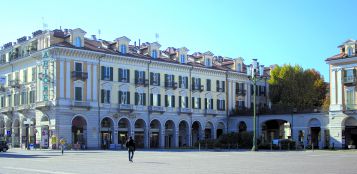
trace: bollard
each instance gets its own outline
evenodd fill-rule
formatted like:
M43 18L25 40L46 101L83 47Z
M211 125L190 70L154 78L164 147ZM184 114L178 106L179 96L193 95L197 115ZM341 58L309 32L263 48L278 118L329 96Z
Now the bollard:
M199 152L200 150L200 141L199 143Z

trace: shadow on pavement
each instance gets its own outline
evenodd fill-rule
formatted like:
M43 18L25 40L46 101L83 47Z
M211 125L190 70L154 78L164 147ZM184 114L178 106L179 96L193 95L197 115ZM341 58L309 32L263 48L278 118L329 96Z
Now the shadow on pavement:
M0 159L3 158L48 158L56 156L61 156L59 155L53 155L49 156L45 155L26 155L14 153L8 152L4 153L0 153Z

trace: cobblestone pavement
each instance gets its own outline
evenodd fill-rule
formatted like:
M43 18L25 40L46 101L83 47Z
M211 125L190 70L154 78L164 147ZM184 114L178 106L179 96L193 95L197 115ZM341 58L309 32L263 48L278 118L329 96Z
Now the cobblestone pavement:
M12 149L5 153L0 152L0 174L17 173L21 174L26 173L70 174L97 174L102 173L151 174L203 174L207 173L224 174L240 173L244 174L255 173L269 173L273 174L288 173L301 173L306 174L313 173L336 174L340 173L347 174L357 174L357 151L301 151L279 152L262 151L256 152L245 151L227 152L207 152L187 151L183 152L163 151L136 151L133 164L128 161L128 155L126 151L68 151L62 156L59 151L30 151Z

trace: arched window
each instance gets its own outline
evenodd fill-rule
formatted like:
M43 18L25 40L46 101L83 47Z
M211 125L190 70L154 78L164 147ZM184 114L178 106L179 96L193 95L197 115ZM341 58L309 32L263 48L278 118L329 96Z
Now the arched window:
M126 52L126 45L122 44L120 47L120 52L124 54L126 54L127 50Z
M75 46L77 47L81 47L81 38L80 37L76 37L75 40Z
M349 47L348 50L348 55L349 57L353 55L353 51L352 47Z
M156 59L157 57L157 51L156 50L152 50L151 57L152 55L152 58Z
M240 72L241 72L241 64L239 62L237 65L237 71Z

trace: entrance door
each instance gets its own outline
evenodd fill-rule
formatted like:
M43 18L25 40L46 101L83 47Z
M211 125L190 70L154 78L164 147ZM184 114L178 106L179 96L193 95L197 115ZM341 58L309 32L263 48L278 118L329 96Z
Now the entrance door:
M320 127L313 127L309 128L311 129L311 145L314 146L315 149L318 149L319 147L319 137L321 129Z
M357 126L346 126L345 131L345 148L348 148L348 145L355 145L356 147L357 143Z
M110 144L112 144L112 135L111 131L102 131L101 134L101 145L102 149L109 149Z
M159 132L152 132L150 138L150 148L159 148Z

